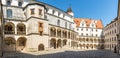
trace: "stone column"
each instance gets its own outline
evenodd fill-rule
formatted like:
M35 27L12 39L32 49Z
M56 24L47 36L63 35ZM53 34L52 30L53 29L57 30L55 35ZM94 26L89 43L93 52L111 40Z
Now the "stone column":
M16 23L14 28L15 28L14 32L15 30L15 34L17 34L17 26Z
M63 30L61 30L61 38L63 38Z
M57 33L57 28L55 28L56 30L56 38L58 34Z

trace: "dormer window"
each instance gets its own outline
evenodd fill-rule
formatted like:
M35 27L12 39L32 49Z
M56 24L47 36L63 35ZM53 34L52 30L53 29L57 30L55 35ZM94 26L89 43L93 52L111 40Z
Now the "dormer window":
M30 9L31 13L31 15L34 15L35 14L34 11L36 9L32 8L34 9Z
M20 6L21 7L23 3L22 1L18 1L18 6Z
M83 22L82 25L83 26L84 26Z
M11 5L11 1L9 0L6 1L7 6L10 6Z

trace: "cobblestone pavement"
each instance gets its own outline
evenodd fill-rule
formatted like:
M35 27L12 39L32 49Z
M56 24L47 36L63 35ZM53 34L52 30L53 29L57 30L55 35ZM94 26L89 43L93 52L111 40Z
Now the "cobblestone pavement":
M39 51L38 54L34 54L33 56L33 54L21 53L17 53L12 57L3 57L6 58L120 58L120 55L114 53L110 51L102 50L96 50L92 51L64 51L55 53L47 54L39 54ZM36 53L37 53L37 52L36 51Z

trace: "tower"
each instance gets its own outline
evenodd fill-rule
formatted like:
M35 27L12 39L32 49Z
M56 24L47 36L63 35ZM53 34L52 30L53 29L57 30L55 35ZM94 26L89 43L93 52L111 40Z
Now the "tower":
M74 12L73 14L72 9L73 8L69 7L66 12L67 13L72 16L74 16Z
M120 18L120 0L118 0L118 11L117 16L119 20Z

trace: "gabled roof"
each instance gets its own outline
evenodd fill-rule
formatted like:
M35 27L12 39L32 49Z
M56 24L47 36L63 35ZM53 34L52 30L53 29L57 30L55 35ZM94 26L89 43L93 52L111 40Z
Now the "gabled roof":
M93 20L94 22L94 20L86 18L74 18L74 22L76 23L76 27L80 27L81 21L84 20L88 28ZM101 20L95 20L96 22L96 28L103 28L103 25Z

